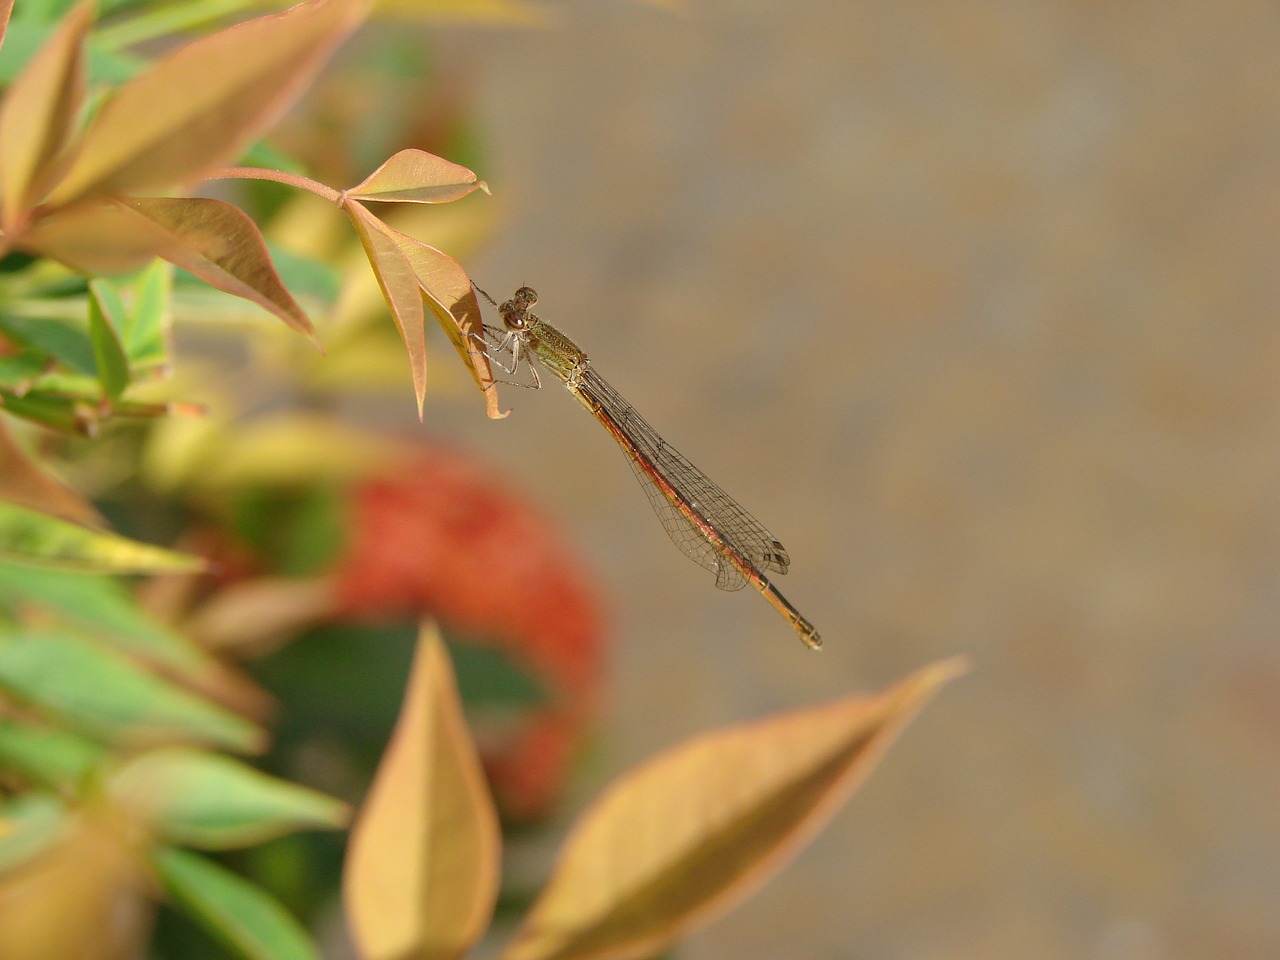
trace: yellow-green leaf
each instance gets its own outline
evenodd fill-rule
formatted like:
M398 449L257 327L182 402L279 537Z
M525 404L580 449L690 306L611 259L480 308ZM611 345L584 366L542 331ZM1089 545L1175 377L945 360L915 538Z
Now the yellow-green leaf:
M105 531L91 529L11 503L0 502L0 559L33 565L49 566L70 570L90 570L114 573L159 573L203 570L205 563L200 558L142 543Z
M956 660L930 665L874 698L855 697L712 732L671 749L617 779L578 821L564 847L554 874L502 960L563 960L639 958L659 954L677 939L722 913L760 885L824 826L905 725L937 689L963 669Z
M18 230L26 217L28 207L39 198L40 186L52 180L50 166L63 150L72 131L83 101L85 87L83 41L92 13L91 4L84 3L74 9L9 87L0 110L0 141L5 147L0 153L0 195L3 201L5 231Z
M426 386L426 361L423 298L416 275L409 261L394 238L394 231L358 202L348 200L343 205L356 230L405 345L409 358L419 418L423 416Z
M267 775L229 757L193 749L176 747L156 750L133 759L110 780L109 790L116 800L150 826L152 832L170 842L207 849L227 849L259 843L301 829L333 829L344 825L349 811L346 804L309 789Z
M21 702L43 714L101 740L136 745L181 742L206 744L244 751L260 749L265 733L250 721L160 677L116 651L70 633L44 632L0 636L0 687L6 698Z
M352 0L314 0L276 14L247 21L191 43L158 61L152 68L118 90L101 109L81 143L73 164L49 197L57 206L90 194L137 192L191 182L236 158L250 142L262 134L301 93L327 56L363 15L363 4Z
M496 815L463 717L453 674L437 630L424 628L396 728L352 833L344 869L344 902L354 941L363 960L450 960L464 955L483 933L492 911L499 871L499 833Z
M221 674L220 662L188 636L163 623L147 612L120 578L99 573L57 570L47 567L0 561L0 603L41 609L45 618L60 618L141 659L157 665L168 674L197 685Z
M487 191L487 185L477 179L476 174L467 168L419 149L407 149L396 153L361 183L345 192L346 197L365 200L431 203L446 203L462 198L478 188Z
M58 840L66 828L68 820L66 809L56 793L41 791L27 791L18 793L0 803L0 877L13 870L24 866Z

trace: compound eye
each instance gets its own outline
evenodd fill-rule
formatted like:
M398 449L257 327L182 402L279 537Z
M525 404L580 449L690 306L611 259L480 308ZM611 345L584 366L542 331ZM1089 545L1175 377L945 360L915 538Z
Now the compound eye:
M531 306L537 302L538 296L536 292L533 288L526 286L522 286L513 294L513 299L520 301L529 306Z

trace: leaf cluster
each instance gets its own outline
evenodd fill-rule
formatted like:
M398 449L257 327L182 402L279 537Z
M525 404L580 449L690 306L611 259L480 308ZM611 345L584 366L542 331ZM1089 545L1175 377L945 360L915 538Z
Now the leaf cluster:
M365 14L352 0L315 0L199 38L150 61L93 43L95 9L85 2L56 17L13 20L22 55L0 63L0 267L0 957L51 960L132 956L143 951L154 902L174 905L242 958L312 958L319 954L309 935L278 901L216 858L295 831L341 829L352 816L344 802L256 770L244 760L267 742L258 689L230 665L139 603L131 578L188 577L206 569L196 556L112 533L93 505L42 463L39 446L56 433L95 434L108 420L198 412L153 392L174 362L169 342L179 268L210 287L252 303L313 340L316 330L282 278L255 221L226 200L188 194L213 178L273 180L319 196L341 210L355 231L407 350L420 417L426 389L424 321L434 315L484 395L489 417L501 416L481 341L484 328L472 285L457 260L383 221L377 204L440 204L485 188L472 171L418 149L401 150L353 187L333 188L292 171L233 164L271 127ZM856 697L702 735L623 775L577 820L550 880L501 955L508 960L645 956L661 950L745 897L822 827L923 703L959 669L942 662L873 697ZM367 960L460 957L489 929L500 882L501 833L443 645L429 626L422 633L397 727L352 830L344 867L344 905L358 953ZM13 13L11 0L0 0L0 41ZM477 7L497 16L513 4L492 0ZM127 37L127 17L110 28Z

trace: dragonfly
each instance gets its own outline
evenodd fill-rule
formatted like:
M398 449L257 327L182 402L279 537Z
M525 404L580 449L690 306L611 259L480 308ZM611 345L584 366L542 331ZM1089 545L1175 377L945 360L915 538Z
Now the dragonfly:
M766 570L785 575L791 562L785 547L757 520L657 433L609 383L596 372L587 355L566 335L530 311L539 298L533 289L523 285L501 305L481 289L475 288L497 309L506 330L485 329L486 354L508 375L513 375L524 361L531 382L522 386L540 388L539 365L551 374L594 416L621 447L669 537L686 556L715 574L717 588L735 592L749 583L785 618L808 647L819 650L823 643L815 627L782 595L766 576Z

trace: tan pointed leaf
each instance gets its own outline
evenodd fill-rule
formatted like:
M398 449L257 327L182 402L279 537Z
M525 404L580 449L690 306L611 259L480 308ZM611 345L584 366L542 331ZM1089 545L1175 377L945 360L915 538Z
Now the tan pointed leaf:
M957 660L933 664L876 696L855 697L709 733L669 750L616 780L581 818L566 843L552 878L501 960L566 960L582 958L636 958L660 954L674 941L723 912L759 886L826 824L908 721L937 689L963 669Z
M409 261L394 238L394 232L359 202L347 201L342 204L356 230L405 345L409 358L419 418L423 417L426 386L426 361L423 298L417 277Z
M0 418L0 499L77 523L89 526L102 526L102 519L92 505L77 492L49 474L31 460L19 444L13 439L4 420Z
M487 357L481 347L483 340L483 320L471 281L457 261L432 246L403 233L389 229L389 233L409 262L430 308L485 396L487 416L492 419L505 418L510 411L500 412L496 389Z
M51 181L49 166L64 148L71 134L84 98L85 75L83 39L91 18L91 6L83 4L71 12L42 48L9 87L0 110L0 141L5 147L0 153L0 195L3 199L5 230L11 232L20 226L31 203L39 199L40 185Z
M152 68L119 89L101 109L80 145L75 161L49 197L59 205L89 194L138 192L190 182L236 158L245 147L269 128L305 88L326 57L362 17L364 4L350 0L313 0L277 14L254 19L193 42L158 61Z
M86 273L112 273L136 268L156 256L187 269L214 287L256 303L284 321L290 327L315 338L311 323L279 279L256 224L234 205L207 198L124 198L81 204L43 217L22 239L22 246Z
M72 823L55 846L32 861L25 869L11 872L0 879L0 956L8 960L124 960L144 951L151 918L152 883L138 843L129 841L125 823L112 821L108 810L100 817L85 816Z
M365 200L431 203L446 203L462 198L478 188L487 191L487 186L469 169L424 151L416 149L408 149L397 152L360 184L345 192L347 197Z
M483 933L491 916L499 872L499 832L497 819L462 712L447 655L436 630L424 627L399 720L352 833L344 869L344 902L353 937L362 960L450 960L464 955Z

